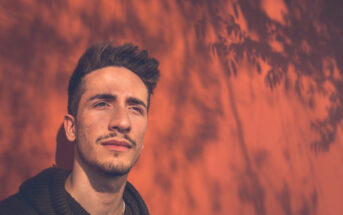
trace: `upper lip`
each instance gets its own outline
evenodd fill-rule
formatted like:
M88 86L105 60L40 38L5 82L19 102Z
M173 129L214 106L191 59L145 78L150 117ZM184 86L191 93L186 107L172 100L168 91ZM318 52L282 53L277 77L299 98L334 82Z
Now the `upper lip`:
M112 145L123 146L129 148L133 147L132 146L128 141L122 140L108 140L101 142L101 145Z

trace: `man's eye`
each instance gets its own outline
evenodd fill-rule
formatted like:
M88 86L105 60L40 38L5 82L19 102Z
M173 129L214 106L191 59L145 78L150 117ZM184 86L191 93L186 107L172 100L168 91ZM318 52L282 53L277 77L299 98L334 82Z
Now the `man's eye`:
M132 106L131 109L141 114L143 113L143 112L142 108L134 106Z
M99 103L95 103L94 106L95 107L105 107L109 105L105 102L97 102Z

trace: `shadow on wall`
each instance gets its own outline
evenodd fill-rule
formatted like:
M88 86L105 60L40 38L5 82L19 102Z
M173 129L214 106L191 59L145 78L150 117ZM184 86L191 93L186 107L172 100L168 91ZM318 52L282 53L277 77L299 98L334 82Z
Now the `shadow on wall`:
M57 134L56 141L57 142L56 147L56 151L55 158L56 166L62 168L67 169L71 169L73 165L74 149L74 143L71 142L67 140L64 129L63 124L62 124L59 129Z
M343 95L342 91L343 81L334 73L341 73L343 67L342 58L343 36L343 26L336 20L342 20L343 14L336 8L342 8L342 1L335 0L321 1L314 2L309 0L297 1L285 1L285 9L287 13L283 21L273 19L263 10L259 8L261 1L250 1L242 0L233 4L235 15L215 13L211 14L210 18L215 24L216 32L225 32L217 34L218 40L213 45L213 49L220 59L228 75L238 75L238 62L247 59L249 63L256 66L256 70L261 73L261 60L267 62L271 67L265 77L265 84L272 89L284 82L287 90L291 87L288 75L290 68L293 68L296 77L294 89L304 104L314 109L320 104L315 100L316 95L325 95L330 94L330 103L327 109L327 117L315 120L311 124L312 130L320 135L320 139L311 143L311 148L316 152L322 151L327 152L336 139L339 125L343 119ZM238 19L238 9L241 10L250 32L254 32L254 36L247 36ZM304 82L308 79L313 80L311 87L308 91L304 92ZM209 4L210 11L220 11L217 4ZM328 88L328 84L335 90L331 92ZM199 25L200 29L206 27ZM223 31L220 26L225 26Z

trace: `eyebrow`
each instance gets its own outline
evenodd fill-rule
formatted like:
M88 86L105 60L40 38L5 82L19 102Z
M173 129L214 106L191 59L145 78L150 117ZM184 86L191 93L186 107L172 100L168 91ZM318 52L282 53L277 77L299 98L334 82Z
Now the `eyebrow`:
M131 97L130 96L127 100L128 103L133 103L134 104L141 105L146 109L147 109L147 105L141 100L137 98Z
M112 101L116 99L116 96L115 96L111 94L97 94L93 96L88 99L88 101L91 101L96 99L100 99Z
M116 98L116 96L111 94L97 94L93 96L88 99L88 101L91 101L97 99L103 100L114 101ZM143 107L147 109L147 105L141 100L137 98L133 97L129 97L126 102L132 104L142 105Z

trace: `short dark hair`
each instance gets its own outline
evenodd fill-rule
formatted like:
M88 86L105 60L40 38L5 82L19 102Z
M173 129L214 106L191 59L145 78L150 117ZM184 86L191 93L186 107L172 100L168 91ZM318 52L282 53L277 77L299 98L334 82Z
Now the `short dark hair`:
M131 44L126 44L114 47L112 42L102 42L89 47L81 57L69 81L68 92L68 113L74 116L76 116L79 103L84 90L82 87L82 81L83 77L95 70L109 66L125 67L135 73L144 83L148 91L148 108L150 101L150 97L159 79L160 74L158 68L158 61L155 59L148 56L148 52L145 50L139 50L138 47Z

